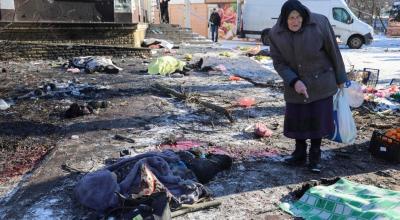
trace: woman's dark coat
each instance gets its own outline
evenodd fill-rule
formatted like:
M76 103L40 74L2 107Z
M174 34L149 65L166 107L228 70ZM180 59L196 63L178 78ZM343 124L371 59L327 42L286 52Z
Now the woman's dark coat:
M270 45L270 49L274 67L278 73L283 78L285 85L285 91L284 93L285 101L291 103L309 103L326 98L335 94L338 88L337 85L347 81L347 77L343 61L336 40L333 30L327 18L322 15L309 12L309 21L305 23L300 30L296 32L292 32L286 28L279 25L280 21L269 31ZM293 87L293 82L298 79L302 80L306 86L309 97L308 99L297 93Z

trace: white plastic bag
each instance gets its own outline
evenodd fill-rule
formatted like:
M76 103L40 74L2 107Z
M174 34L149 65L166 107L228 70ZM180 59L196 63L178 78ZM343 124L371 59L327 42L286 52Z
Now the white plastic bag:
M334 114L334 119L335 129L334 134L329 138L332 140L337 142L346 144L350 144L354 143L357 135L357 131L350 107L348 103L347 98L344 94L344 92L341 88L333 98Z
M5 110L9 108L10 108L10 106L7 102L2 99L0 99L0 110Z
M364 98L364 94L362 88L362 86L358 83L354 81L348 81L345 83L344 90L344 95L345 95L350 106L355 108L359 107L363 104Z

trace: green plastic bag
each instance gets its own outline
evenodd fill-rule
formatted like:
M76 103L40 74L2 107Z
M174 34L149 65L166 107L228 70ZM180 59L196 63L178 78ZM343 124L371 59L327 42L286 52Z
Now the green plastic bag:
M151 74L169 75L177 71L177 70L182 71L184 66L186 65L185 62L176 59L176 58L169 56L164 56L158 58L150 63L148 67L148 73Z

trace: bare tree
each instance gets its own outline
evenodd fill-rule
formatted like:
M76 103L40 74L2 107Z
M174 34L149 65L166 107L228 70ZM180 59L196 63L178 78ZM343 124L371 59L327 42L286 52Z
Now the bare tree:
M346 0L347 4L357 17L362 20L371 25L377 31L386 32L387 22L387 18L381 16L388 15L391 8L394 2L400 0Z
M382 9L389 5L393 4L394 0L347 0L347 3L357 17L363 20L372 25L373 23L374 18L382 16L381 15L381 13Z

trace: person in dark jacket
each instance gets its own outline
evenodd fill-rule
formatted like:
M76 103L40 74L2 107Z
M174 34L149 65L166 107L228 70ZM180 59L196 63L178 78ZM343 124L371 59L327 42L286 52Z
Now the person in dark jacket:
M218 42L218 31L219 27L221 24L221 18L216 9L214 8L209 20L211 27L210 25L211 31L212 41L214 42Z
M168 6L168 2L171 0L160 0L160 7L161 19L161 23L169 24L169 17Z
M321 153L320 147L322 138L326 137L333 133L334 128L333 115L333 96L343 85L347 80L344 64L340 53L332 27L326 17L312 12L297 0L287 0L281 8L281 13L276 25L269 32L271 56L273 60L274 68L283 79L284 83L284 96L286 104L284 124L284 135L289 138L295 139L295 149L291 156L284 161L290 165L305 165L307 158L307 139L311 139L311 146L309 152L309 169L313 172L319 173L322 167L320 163Z

